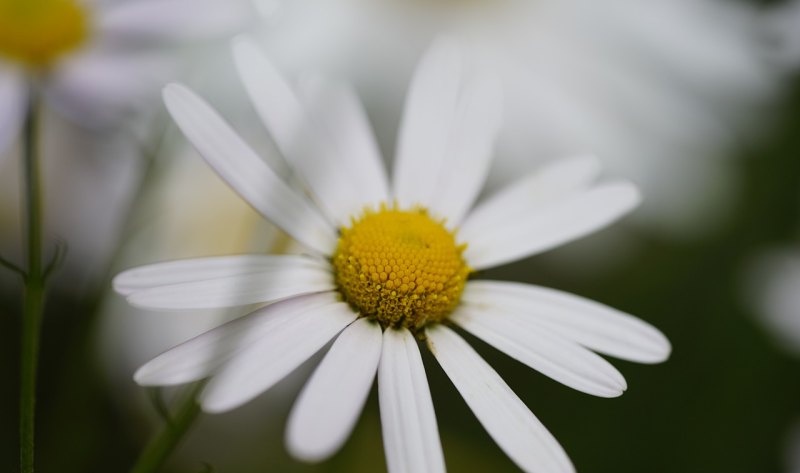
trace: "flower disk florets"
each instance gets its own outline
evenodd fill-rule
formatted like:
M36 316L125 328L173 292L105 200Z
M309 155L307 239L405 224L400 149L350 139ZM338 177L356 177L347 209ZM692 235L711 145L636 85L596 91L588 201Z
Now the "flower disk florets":
M432 219L424 209L405 210L383 207L377 212L367 211L348 228L343 228L333 260L336 281L343 298L363 316L374 318L384 326L402 326L415 330L428 323L441 321L457 306L470 270L462 256L466 245L458 245L454 235L439 221Z
M74 49L84 42L89 32L87 13L84 7L76 0L0 0L0 54L31 67L41 68L49 65L65 53Z

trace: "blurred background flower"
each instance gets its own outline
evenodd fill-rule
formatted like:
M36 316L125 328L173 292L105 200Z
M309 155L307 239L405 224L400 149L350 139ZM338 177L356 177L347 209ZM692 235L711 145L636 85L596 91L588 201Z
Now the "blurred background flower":
M575 292L645 318L664 330L675 346L673 358L662 367L623 366L631 389L620 401L599 403L527 373L527 369L470 338L478 350L512 385L571 454L579 472L791 471L785 461L793 421L800 418L800 361L781 347L795 321L790 282L766 297L742 289L742 277L765 250L797 246L800 183L800 85L797 80L800 2L745 0L544 0L253 0L250 30L288 76L319 72L355 83L377 132L383 156L391 156L410 69L431 37L445 30L484 50L481 64L502 77L507 111L492 185L564 154L590 151L604 159L610 174L627 176L643 187L644 205L621 231L608 230L545 256L487 272L486 278L522 280ZM286 170L242 92L227 47L196 39L222 36L198 22L197 28L161 28L166 24L190 26L192 17L214 12L191 1L94 0L106 12L131 10L133 4L188 5L176 16L148 13L107 49L158 59L134 73L155 79L145 101L92 101L84 78L60 102L49 102L43 129L49 241L63 237L71 248L45 317L39 407L40 471L85 472L126 471L159 418L130 378L135 367L157 351L235 314L130 313L120 299L104 299L101 320L96 287L107 287L110 264L118 268L164 259L248 251L275 251L283 240L272 229L251 227L251 212L186 149L175 145L155 99L166 71L198 89L281 174ZM294 380L276 387L252 405L227 416L204 416L164 471L221 471L382 471L377 399L373 391L350 442L330 462L308 467L288 458L280 441L290 402L301 385ZM433 359L425 358L450 471L513 471L513 467L477 424ZM0 160L0 253L14 259L19 243L17 150L10 142ZM0 270L0 373L7 379L17 379L19 282ZM25 98L8 93L8 69L22 70L0 53L0 117ZM0 431L0 464L13 470L16 461L14 421ZM780 329L764 329L758 317L768 306L783 307ZM0 419L15 419L16 392L0 389ZM147 169L143 155L157 156L146 186L140 186ZM0 136L16 136L7 118L0 120ZM232 2L205 0L201 3L226 9ZM113 80L96 97L114 96ZM763 272L751 277L766 284L774 278ZM73 77L90 76L99 69L88 68ZM608 455L625 445L626 455Z

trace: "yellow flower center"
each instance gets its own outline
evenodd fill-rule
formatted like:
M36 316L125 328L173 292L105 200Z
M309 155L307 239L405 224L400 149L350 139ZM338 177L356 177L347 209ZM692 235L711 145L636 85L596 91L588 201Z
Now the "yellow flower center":
M457 245L454 234L446 229L441 221L434 221L424 209L403 211L383 206L378 212L366 211L360 219L354 220L350 228L343 228L333 260L336 282L345 300L364 316L376 319L384 326L402 326L415 330L428 323L441 321L457 306L470 270L461 255L467 245Z
M40 68L48 66L65 53L74 49L83 43L88 35L89 26L85 9L75 0L0 0L0 55L22 63L30 67Z

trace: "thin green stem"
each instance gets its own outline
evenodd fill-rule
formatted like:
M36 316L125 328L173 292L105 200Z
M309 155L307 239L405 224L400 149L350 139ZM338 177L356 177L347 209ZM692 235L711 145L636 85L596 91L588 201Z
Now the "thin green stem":
M153 437L140 455L130 473L153 473L157 472L191 427L201 411L197 397L206 383L202 382L195 385L181 402L174 415L165 424L157 435Z
M44 302L45 283L42 262L42 188L40 180L39 155L37 144L37 120L38 98L34 86L31 87L29 109L24 128L24 181L26 198L24 211L26 222L27 256L28 267L25 278L21 343L20 425L20 472L25 473L32 473L34 469L34 438L36 375L38 360L40 327Z

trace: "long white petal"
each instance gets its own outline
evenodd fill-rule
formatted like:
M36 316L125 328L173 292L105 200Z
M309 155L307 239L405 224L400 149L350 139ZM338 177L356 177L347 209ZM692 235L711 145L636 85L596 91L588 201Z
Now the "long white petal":
M254 12L247 2L236 0L221 3L216 0L139 0L131 2L111 2L97 9L95 25L98 34L104 35L106 40L132 42L163 45L164 42L193 41L208 39L221 35L235 33L244 27Z
M341 174L340 178L344 180L348 186L353 186L353 192L357 200L350 204L353 208L348 215L363 210L363 206L369 204L374 205L389 200L388 180L385 167L372 129L365 111L355 91L350 87L343 84L327 82L317 77L306 77L297 88L299 98L305 107L311 120L325 137L325 142L334 147L337 152L335 165ZM319 172L320 167L316 166L312 171ZM337 189L340 194L343 189Z
M447 219L447 224L452 228L456 228L474 202L485 182L490 166L495 139L498 133L501 120L501 97L499 80L482 69L465 80L464 89L459 98L454 122L444 160L440 169L426 168L424 172L438 175L434 191L430 196L429 207L435 214Z
M26 108L28 96L24 81L21 76L15 71L3 67L0 71L0 104L4 104L0 107L0 155L12 144L17 137L26 115Z
M388 193L376 146L357 99L336 88L310 83L301 90L309 110L304 107L288 83L254 43L240 37L233 44L234 59L242 81L259 114L282 153L309 186L319 205L339 225L349 225L351 216L359 213L366 204L376 205L387 197ZM331 137L339 132L343 135Z
M325 293L298 297L270 305L204 333L163 353L139 368L133 377L138 384L145 386L174 385L195 381L208 376L214 372L227 361L264 336L274 337L273 332L278 334L283 333L284 328L298 319L308 320L314 314L338 303L335 293Z
M328 267L327 263L318 259L295 255L236 255L232 256L209 257L172 261L141 266L124 271L117 275L113 280L112 284L115 291L126 296L139 291L162 286L264 272L273 270L295 268L324 268Z
M461 305L450 317L452 321L501 351L547 376L574 389L600 397L618 397L627 387L624 377L609 363L594 353L544 327L533 328L528 325L520 323L517 319L501 311L489 310L469 305Z
M450 140L450 136L455 124L464 66L462 52L454 40L450 38L439 38L421 60L411 81L405 104L405 109L399 133L393 175L393 190L395 198L401 206L427 205L435 193L439 175L443 168Z
M515 218L524 218L528 207L508 204L524 202L529 206L539 208L558 199L585 188L597 177L601 169L600 161L593 155L583 155L557 160L530 174L512 183L476 206L462 224L459 231L461 237L473 237L486 228L490 228Z
M524 471L544 473L573 472L574 468L560 444L494 370L457 334L444 326L439 325L426 330L428 345L431 351L479 421L506 454Z
M260 338L228 362L210 381L201 396L201 405L205 412L224 412L235 408L253 399L282 379L319 350L358 316L345 302L337 302L332 304L296 314L268 332L261 334Z
M348 326L337 339L304 388L295 404L289 417L286 438L288 449L295 457L305 461L322 461L338 450L350 434L364 406L376 373L381 354L382 334L380 326L376 323L363 318Z
M516 317L519 323L537 327L543 326L592 350L618 358L643 363L657 363L667 360L671 351L671 346L667 338L657 329L644 321L602 304L564 292L542 287L519 283L495 281L469 281L462 296L463 303L477 306L493 314L502 312Z
M469 244L463 256L474 269L485 269L533 255L582 237L609 225L633 209L641 200L636 186L626 182L616 182L601 185L569 196L545 206L531 205L526 200L506 201L511 216L493 226L472 218L459 234L459 239Z
M230 127L211 107L187 88L177 84L171 84L164 89L164 100L170 113L187 137L208 162L235 190L259 212L304 245L324 254L330 254L336 244L336 235L331 227L308 200L295 192L280 178L267 165Z
M335 290L336 286L331 271L314 267L290 267L273 269L256 273L234 275L155 287L135 292L127 297L128 303L139 308L170 310L186 310L236 307L275 301L298 295Z
M411 473L420 472L433 473L445 471L444 459L438 432L432 400L417 343L412 334L406 329L388 329L384 332L382 352L378 373L378 387L384 447L389 473Z

